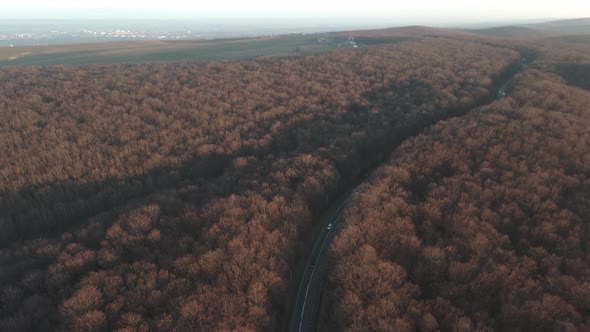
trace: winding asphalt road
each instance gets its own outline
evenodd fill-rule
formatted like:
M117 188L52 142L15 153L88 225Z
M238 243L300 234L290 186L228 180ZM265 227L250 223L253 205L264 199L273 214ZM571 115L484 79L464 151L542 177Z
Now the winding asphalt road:
M302 280L297 293L295 307L291 317L290 332L310 332L315 331L316 320L319 309L324 282L325 254L331 242L335 235L335 228L343 219L344 211L350 199L350 195L337 209L329 220L324 226L319 237L315 243L310 257L306 265ZM500 86L496 93L496 99L504 98L507 94L513 81L511 79ZM331 224L330 228L327 227Z
M337 209L332 216L324 226L322 231L314 246L313 250L305 268L301 283L298 290L294 310L290 327L291 332L315 331L315 326L316 316L319 310L320 300L322 292L324 277L323 269L325 265L325 255L330 243L335 235L335 228L343 219L344 211L350 198L349 196ZM327 226L331 224L331 227Z
M337 209L329 220L325 225L318 239L315 243L312 253L307 263L303 277L297 293L296 301L289 328L291 332L315 331L316 320L320 305L323 285L324 281L325 253L336 233L335 228L343 219L344 211L350 199L350 195ZM513 84L514 75L500 85L495 95L496 99L501 99L507 96L511 89ZM519 71L527 67L526 59L522 58L519 62L520 66ZM331 228L327 226L331 224Z

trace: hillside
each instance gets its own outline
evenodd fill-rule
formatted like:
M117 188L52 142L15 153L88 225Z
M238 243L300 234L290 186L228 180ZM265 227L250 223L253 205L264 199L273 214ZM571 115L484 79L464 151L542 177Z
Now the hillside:
M357 36L366 37L414 37L437 36L454 37L452 36L471 37L475 35L463 31L451 29L434 28L423 26L409 26L405 27L400 27L383 29L369 30L362 30L342 32L337 35L344 37L352 36L359 37Z
M319 53L336 49L343 38L337 38L329 34L319 34L315 35L290 35L269 37L209 40L145 41L111 42L65 45L0 47L0 66L50 65L57 64L90 64L189 61L204 61L255 58L273 56L297 55Z
M113 42L64 45L0 47L0 66L52 65L57 64L79 65L84 64L134 63L149 62L200 61L260 58L265 57L310 54L332 51L343 48L353 48L347 42L350 36L356 37L360 46L369 45L395 43L415 38L432 36L465 38L470 39L481 38L476 35L456 30L434 28L419 26L397 28L316 34L297 34L267 37L211 40L144 41Z
M590 79L590 72L564 71L560 77L551 72L561 65L582 66L589 51L586 42L575 47L545 40L537 44L540 57L516 78L510 95L464 116L437 124L424 134L405 142L356 194L352 204L345 213L345 225L331 247L331 266L326 273L328 277L320 330L442 331L590 331L590 249L588 245L590 230L590 110L590 92L568 84Z
M539 39L559 36L582 35L590 35L590 19L586 18L578 19L554 21L543 23L507 26L479 29L465 29L459 30L464 32L501 38L528 39Z
M526 27L520 26L508 26L502 27L491 28L472 30L464 30L473 33L490 36L507 38L528 39L537 39L554 36L556 33L548 31Z
M288 319L292 290L298 286L299 263L306 258L306 243L321 215L401 141L442 119L463 114L475 106L492 100L499 77L516 65L520 55L511 49L446 38L424 38L402 43L341 50L323 54L250 60L76 66L0 67L0 151L0 331L91 331L120 330L191 331L282 330Z
M538 24L526 25L529 27L550 32L557 33L561 35L569 35L586 34L590 34L590 18L581 18L579 19L575 19L554 21Z
M590 167L590 52L587 35L535 38L530 28L510 27L491 30L497 34L522 34L514 38L416 26L410 27L325 34L205 41L119 43L0 49L0 55L28 53L0 69L0 331L281 331L288 325L300 282L316 238L326 243L325 265L318 266L315 303L321 308L318 330L439 331L590 331ZM343 211L337 224L327 225L334 211ZM322 239L318 229L333 235Z

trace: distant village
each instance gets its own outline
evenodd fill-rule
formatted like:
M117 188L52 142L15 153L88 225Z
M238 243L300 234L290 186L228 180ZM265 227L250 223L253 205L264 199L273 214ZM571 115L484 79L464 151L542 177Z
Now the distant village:
M135 31L124 29L96 30L85 29L77 32L52 31L41 33L16 33L8 34L6 33L0 34L0 47L13 47L16 45L30 45L32 46L58 43L74 43L113 40L148 40L158 40L167 39L172 40L196 38L204 38L200 35L190 31L178 32L147 32Z

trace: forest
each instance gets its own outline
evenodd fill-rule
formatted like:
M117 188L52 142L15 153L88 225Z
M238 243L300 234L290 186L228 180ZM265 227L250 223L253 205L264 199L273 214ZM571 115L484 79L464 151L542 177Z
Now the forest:
M505 40L448 32L426 37L435 29L415 28L402 38L397 30L371 32L361 38L380 38L377 44L319 54L225 61L0 68L0 331L273 331L286 329L303 262L323 215L354 189L344 220L330 249L318 329L332 331L590 331L590 219L590 51L587 36L551 38L540 41ZM497 88L516 73L505 98L496 99Z
M400 142L438 121L463 114L493 100L497 83L517 66L520 55L514 46L450 38L423 37L390 45L376 45L315 55L234 61L0 68L0 208L0 331L98 331L281 330L288 319L292 290L298 286L296 266L304 258L304 246L318 218L343 192L360 181L362 175L384 160Z
M509 96L475 110L464 116L440 122L422 134L403 143L354 195L353 203L345 213L345 225L331 246L324 301L320 321L321 330L423 331L590 331L590 183L590 99L588 67L588 45L574 40L561 39L534 45L540 57L517 76Z

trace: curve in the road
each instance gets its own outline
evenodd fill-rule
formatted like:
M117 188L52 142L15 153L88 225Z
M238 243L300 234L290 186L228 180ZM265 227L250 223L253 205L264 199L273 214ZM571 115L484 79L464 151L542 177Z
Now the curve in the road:
M335 217L331 218L327 224L323 226L322 232L315 244L310 257L306 265L304 275L297 294L291 327L291 331L298 332L307 331L307 328L313 329L313 318L318 302L309 300L317 298L317 292L322 290L318 287L321 280L315 273L321 261L323 254L326 249L326 245L333 236L335 228L341 221L347 204L350 198L348 197L337 209L334 213ZM332 228L328 229L328 224L332 224Z
M326 243L333 228L338 222L342 216L344 212L344 208L342 208L340 212L333 222L331 229L327 229L327 233L323 241L319 251L318 256L316 256L312 266L311 265L312 270L310 278L307 285L302 307L303 307L300 318L300 322L298 331L301 332L303 324L305 314L307 306L307 301L310 287L314 279L313 278L318 261L324 249Z
M321 262L325 248L326 243L329 243L334 234L335 227L342 219L346 205L350 199L349 195L337 209L334 214L335 216L328 222L332 224L331 230L326 227L328 224L324 225L321 235L315 243L310 258L307 263L296 297L296 301L291 320L290 329L292 332L313 331L315 327L314 321L315 315L319 306L319 301L312 301L309 299L318 299L318 292L322 292L321 282L321 278L315 277L315 270ZM518 63L518 68L513 72L497 88L494 99L500 99L506 97L510 91L513 80L516 74L527 67L527 60L523 56ZM477 107L484 105L478 105Z

